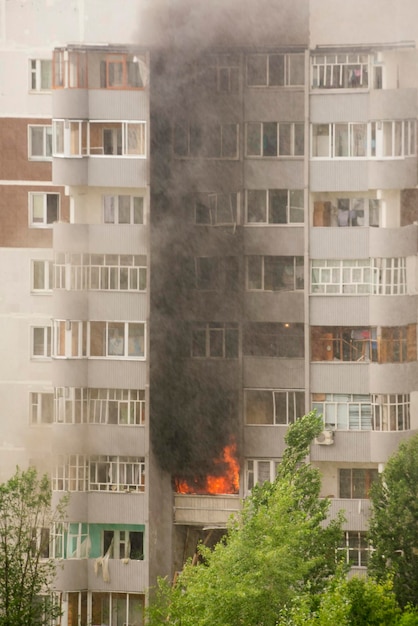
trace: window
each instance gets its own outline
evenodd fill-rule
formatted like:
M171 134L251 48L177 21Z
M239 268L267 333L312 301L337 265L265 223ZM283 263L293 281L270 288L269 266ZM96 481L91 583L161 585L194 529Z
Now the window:
M370 395L352 394L328 394L314 393L312 396L312 408L317 410L317 412L323 416L325 430L368 430L372 429L372 405Z
M375 226L379 226L380 218L380 201L376 199L358 198L339 198L337 201L337 226L342 227Z
M373 394L371 398L373 414L373 428L378 431L404 431L410 429L410 394Z
M56 463L52 471L52 489L56 491L78 491L83 492L87 490L88 462L84 455L72 455L68 456L60 456L56 459Z
M251 322L244 325L243 350L245 356L296 358L304 358L304 325L297 323L252 322Z
M113 224L144 224L144 198L140 196L122 195L106 195L102 197L103 205L103 219L104 223Z
M100 624L104 624L112 626L129 626L139 625L144 623L144 596L139 594L118 593L96 592L91 592L91 623L95 625ZM78 626L78 622L74 622L71 626ZM81 621L80 624L87 624L87 621Z
M146 137L145 130L146 126L145 122L110 122L89 122L89 147L87 151L90 156L119 156L146 157Z
M52 392L30 392L30 422L32 425L47 424L51 424L53 421L54 395Z
M336 124L312 124L312 156L317 157L340 158L352 158L367 157L367 124L363 123L340 123Z
M246 424L251 425L287 425L293 423L299 417L305 414L305 395L303 391L287 390L277 390L247 389L245 392L245 412Z
M415 141L416 125L415 120L406 120L388 121L375 121L368 123L355 123L313 124L311 128L312 142L312 158L402 158L415 155L416 149Z
M54 393L55 414L54 421L58 423L75 424L86 423L88 414L88 390L84 388L60 387L56 387Z
M54 284L54 289L82 290L88 288L88 264L89 256L85 254L75 253L67 253L57 252L55 256L54 269L55 269Z
M51 358L51 326L43 326L41 327L32 327L32 358Z
M246 157L253 157L304 156L304 123L253 122L246 123Z
M51 292L53 287L53 262L49 260L32 260L31 276L32 282L32 292Z
M102 534L102 554L104 555L108 554L110 559L120 559L143 560L144 556L143 532L139 531L117 530L104 530Z
M91 357L109 357L116 358L120 357L127 358L144 358L145 354L145 323L141 322L111 322L93 321L89 323L90 327L90 334L89 353Z
M304 288L304 261L303 257L279 256L246 256L246 290L276 291L289 291L300 290Z
M239 277L239 261L238 257L196 257L194 260L194 271L195 281L194 285L196 289L204 291L235 291L238 289Z
M381 335L379 339L379 363L401 363L415 361L417 358L416 324L411 324L407 326L391 327L385 327L381 328Z
M311 265L311 292L314 293L359 295L364 294L389 295L398 295L406 293L406 258L390 258L384 259L378 258L376 259L352 260L312 260Z
M100 87L110 89L135 89L142 88L146 85L148 76L148 70L144 57L125 55L119 54L117 55L108 55L105 60L100 60Z
M352 468L347 469L339 469L339 488L340 498L347 498L351 499L355 498L360 499L368 499L371 486L378 478L378 469Z
M185 158L193 158L198 157L210 159L234 159L238 158L238 124L230 123L231 124L193 125L186 124L175 124L174 129L173 147L175 156Z
M277 473L277 469L279 464L279 460L264 460L252 459L246 461L246 490L248 494L256 484L263 485L266 481L271 482L275 480Z
M56 559L60 559L64 558L64 523L53 523L51 528L50 535L50 554L51 558Z
M68 523L66 541L66 559L75 559L88 558L90 550L90 540L88 532L88 524L84 523Z
M145 422L145 391L133 389L100 389L92 388L88 390L89 400L88 404L89 408L88 414L90 423L103 424L130 425L143 425Z
M126 255L92 254L86 255L84 261L89 263L89 278L88 289L93 290L139 291L145 291L147 279L147 270L146 266L147 262L145 255Z
M359 531L344 531L344 540L339 550L345 553L345 563L351 567L367 567L370 553L370 546L367 540L367 533Z
M29 143L28 150L29 159L43 161L52 159L52 126L48 125L28 125L28 139Z
M311 357L312 361L334 361L357 362L367 361L378 362L379 357L378 348L377 329L368 327L311 327Z
M295 53L293 54L256 54L247 56L247 85L253 87L272 87L295 86L304 86L304 53Z
M51 227L53 223L59 221L60 197L59 193L35 192L29 192L29 225L33 228L42 228Z
M201 86L213 92L224 93L237 93L239 89L239 56L230 54L212 54L204 56L200 61L198 68L198 80Z
M194 203L194 223L200 225L222 226L223 225L236 225L238 221L239 193L222 194L218 193L200 193L193 196Z
M52 61L44 59L35 59L30 61L30 91L47 91L51 90L52 84Z
M89 467L89 489L101 491L116 491L123 492L128 491L139 492L144 491L145 483L145 462L143 458L135 457L113 456L99 456L90 458Z
M31 552L33 557L39 556L40 559L48 559L50 555L50 533L49 528L32 528L31 548Z
M54 333L53 354L55 358L81 358L87 356L87 331L88 327L87 322L72 320L54 320Z
M232 323L224 323L210 322L212 323L195 324L192 326L191 339L191 356L195 358L238 358L238 324Z
M53 156L60 156L73 157L82 156L87 154L87 122L83 121L65 120L53 120Z
M369 58L367 54L349 53L340 53L336 54L321 54L312 56L312 87L315 88L347 89L352 88L367 88L369 85Z
M304 221L304 194L303 190L273 189L268 190L246 190L246 224L302 224Z

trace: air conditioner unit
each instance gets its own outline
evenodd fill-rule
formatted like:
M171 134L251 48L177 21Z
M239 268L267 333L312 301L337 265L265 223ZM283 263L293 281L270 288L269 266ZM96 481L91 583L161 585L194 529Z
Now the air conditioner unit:
M333 431L325 430L316 438L315 439L315 443L319 445L332 445L334 442L334 433Z

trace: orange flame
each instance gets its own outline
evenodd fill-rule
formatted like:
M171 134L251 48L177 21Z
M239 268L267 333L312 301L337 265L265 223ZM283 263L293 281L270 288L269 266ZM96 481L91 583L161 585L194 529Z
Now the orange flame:
M210 475L206 477L203 484L192 484L188 481L184 480L177 480L175 485L177 493L188 494L235 494L239 492L239 464L236 455L236 444L233 443L224 447L221 457L214 461L215 465L222 465L226 467L225 473L221 475Z

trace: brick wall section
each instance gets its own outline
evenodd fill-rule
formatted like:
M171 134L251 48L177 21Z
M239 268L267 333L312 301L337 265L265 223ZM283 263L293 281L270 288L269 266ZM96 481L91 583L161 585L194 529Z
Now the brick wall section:
M69 222L69 198L64 195L62 188L58 187L44 186L14 186L4 185L0 187L0 247L52 247L52 228L29 228L29 208L28 195L30 191L60 192L61 221Z
M50 161L30 161L28 158L28 127L30 124L39 125L50 125L52 121L47 119L17 118L0 118L0 180L41 180L50 181L52 176L52 165Z
M61 197L60 205L61 209L60 220L69 221L69 199L65 196L63 187L20 185L0 185L0 247L38 247L43 248L52 246L52 228L29 228L29 208L28 195L30 191L59 192ZM51 181L52 173L52 165L50 161L31 161L28 157L28 126L32 124L39 125L50 124L52 120L35 118L0 118L0 180L27 181Z

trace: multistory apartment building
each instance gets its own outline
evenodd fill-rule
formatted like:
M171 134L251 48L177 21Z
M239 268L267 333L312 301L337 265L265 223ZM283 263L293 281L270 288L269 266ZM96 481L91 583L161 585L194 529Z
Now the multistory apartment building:
M50 555L61 561L55 585L63 608L62 626L142 624L146 592L159 575L174 576L200 540L211 544L224 532L228 518L256 483L273 479L283 451L286 428L311 407L323 414L324 432L312 445L310 461L322 471L322 495L331 497L331 515L345 509L345 551L352 568L364 572L367 556L368 488L400 441L416 431L418 417L417 310L418 196L416 132L418 103L416 8L406 1L382 14L377 0L347 5L331 0L277 1L246 8L232 28L234 2L211 8L179 2L145 13L136 0L120 5L93 0L0 3L2 68L0 212L1 301L3 358L0 364L1 420L0 476L3 481L19 465L33 464L50 474L54 501L70 491L66 524L50 530Z

